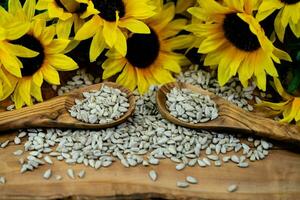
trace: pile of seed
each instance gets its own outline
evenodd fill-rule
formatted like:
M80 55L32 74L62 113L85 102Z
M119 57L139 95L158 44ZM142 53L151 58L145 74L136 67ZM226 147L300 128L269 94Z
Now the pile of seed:
M188 89L179 89L175 87L166 95L167 99L166 104L169 111L171 115L183 121L191 123L208 122L206 121L212 120L218 117L218 110L215 102L207 95L202 95L198 93L194 93Z
M241 85L237 77L230 79L227 84L221 87L218 83L215 72L210 73L197 68L199 66L191 66L190 69L181 74L178 78L178 81L200 86L205 89L221 97L248 111L253 111L253 107L247 102L254 99L257 103L261 102L259 97L253 95L253 92L256 87L255 83L253 82L247 87L245 88ZM267 95L264 93L260 93L264 96Z
M127 94L123 92L118 89L110 87L105 85L100 88L100 90L98 91L84 92L83 94L84 100L75 99L75 105L71 107L69 111L72 117L77 119L86 123L94 124L98 123L99 124L105 124L118 119L128 111L129 105L128 101Z
M141 97L136 91L135 94L137 99L135 113L127 122L116 127L98 131L86 130L37 129L20 130L20 133L16 137L20 138L27 136L24 145L24 150L19 150L14 153L19 159L21 165L20 169L22 173L33 170L41 165L48 164L53 164L52 159L56 159L60 161L64 161L68 164L82 164L97 169L104 167L108 167L116 161L119 160L124 167L131 167L139 165L147 166L150 165L158 165L161 159L170 159L175 165L176 170L181 170L185 168L194 166L203 167L215 166L220 167L230 162L235 164L237 167L246 168L250 166L250 162L261 160L267 157L272 144L262 139L255 139L251 137L244 139L239 135L234 135L226 133L219 133L202 130L195 130L181 127L164 120L157 110L155 97L157 89L156 87L151 87L148 93ZM219 95L227 99L232 95L231 101L237 103L241 101L248 96L252 96L252 87L238 92L233 89L223 89L218 85L211 86L215 79L205 79L208 83L206 87L209 87ZM187 72L179 78L181 81L193 83L198 82L201 78L203 74L199 72ZM11 141L0 141L2 149L6 147ZM236 104L241 107L246 108L250 107L245 99L246 102ZM15 139L15 142L19 143L19 139ZM152 171L151 177L155 179ZM189 73L191 76L184 77ZM24 151L30 154L24 154Z
M85 69L79 69L78 71L77 69L76 75L72 77L72 79L66 82L66 84L60 87L53 85L52 87L56 92L57 90L58 95L62 95L65 93L67 93L75 89L77 89L81 87L91 85L94 83L99 83L101 79L99 78L95 78L90 74L88 72L87 74Z

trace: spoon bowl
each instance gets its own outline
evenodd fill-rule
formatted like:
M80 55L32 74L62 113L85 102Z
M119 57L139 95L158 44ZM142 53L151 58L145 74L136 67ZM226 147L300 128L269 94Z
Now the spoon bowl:
M203 129L215 131L229 131L237 133L245 133L252 134L264 137L268 137L277 140L291 142L295 142L300 144L300 127L295 125L290 125L286 123L280 123L268 118L261 117L251 113L244 110L224 99L200 87L189 84L178 82L174 82L172 83L168 83L162 86L157 92L156 100L158 109L161 114L163 118L175 124L189 128L198 129ZM191 123L180 120L170 114L166 104L167 97L165 96L175 87L181 89L185 88L197 93L210 96L211 100L212 100L217 104L219 116L215 119L207 122L201 123Z
M65 128L88 129L102 129L116 126L124 122L131 116L134 111L135 107L135 98L132 92L120 85L115 83L109 82L105 82L80 88L64 95L56 97L47 101L28 107L16 110L10 111L0 112L0 131L14 130L18 129L27 128ZM98 90L104 85L118 89L127 94L128 101L129 105L128 111L118 119L113 121L106 124L93 124L85 123L74 118L70 115L69 110L75 103L75 99L82 99L82 92L88 92L94 90Z

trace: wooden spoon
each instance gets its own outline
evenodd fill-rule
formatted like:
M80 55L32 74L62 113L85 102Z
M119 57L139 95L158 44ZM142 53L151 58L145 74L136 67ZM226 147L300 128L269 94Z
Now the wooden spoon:
M162 86L157 93L156 99L159 112L161 113L162 117L178 125L190 128L199 129L204 129L218 131L231 131L235 132L240 133L244 132L270 138L277 140L289 142L295 142L300 144L300 127L295 125L290 125L286 123L280 123L270 119L258 116L249 112L245 111L237 106L222 98L210 92L199 87L188 84L182 83L169 83ZM200 123L194 124L182 121L176 118L170 114L166 106L166 94L168 94L173 87L182 88L186 88L196 93L200 93L204 95L209 95L212 100L216 102L219 111L219 115L216 119L204 123Z
M56 97L48 101L43 102L32 106L12 111L6 111L0 113L0 131L12 130L26 128L41 128L45 127L58 128L68 128L91 129L99 129L113 127L124 122L134 112L135 106L135 98L133 94L127 89L115 83L109 82L102 83L88 86L72 91L72 92L62 96ZM104 85L119 89L127 94L130 106L127 112L123 116L116 120L112 122L105 124L90 124L79 121L71 116L68 110L75 104L75 99L82 99L82 93L87 92L93 90L98 90Z

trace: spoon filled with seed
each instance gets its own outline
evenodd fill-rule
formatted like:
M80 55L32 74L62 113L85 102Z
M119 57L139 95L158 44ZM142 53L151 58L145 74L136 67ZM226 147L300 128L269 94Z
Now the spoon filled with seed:
M57 128L67 128L90 129L102 129L116 126L126 121L132 114L135 108L135 98L131 91L115 83L109 82L102 83L88 86L73 91L69 93L32 106L12 111L0 112L0 131L4 131L27 128L42 128L46 127Z
M204 129L218 131L230 131L238 133L247 133L282 141L300 143L300 127L295 125L290 125L286 123L280 123L268 118L261 117L250 112L244 110L224 99L212 93L197 86L192 86L194 85L178 82L164 84L157 92L156 100L158 109L162 116L164 118L175 124L186 127L196 129Z

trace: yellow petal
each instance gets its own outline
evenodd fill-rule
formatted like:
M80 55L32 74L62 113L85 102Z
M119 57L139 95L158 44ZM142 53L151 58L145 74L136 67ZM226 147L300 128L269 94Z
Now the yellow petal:
M279 40L280 40L282 43L284 38L285 32L285 27L283 27L283 26L280 19L281 19L282 14L282 10L280 10L275 19L274 24L274 28Z
M122 55L125 56L127 52L127 42L125 37L121 30L118 28L117 27L116 34L117 34L116 37L117 35L116 41L117 41L114 46L117 51Z
M125 28L126 28L132 32L135 33L150 33L150 29L149 28L146 24L141 21L131 18L127 18L129 19L125 19L119 22L119 26Z
M50 65L51 65L56 69L62 71L68 71L73 70L78 68L78 66L76 62L71 58L65 55L61 54L56 54L52 55L48 55L47 58L48 61Z
M113 47L116 41L117 37L117 30L116 23L114 22L106 22L105 20L103 28L103 35L108 46L111 48Z
M45 28L44 28L42 33L39 39L40 39L43 45L47 45L51 43L55 35L55 28L54 26L50 26Z
M126 63L126 60L124 59L117 60L107 59L103 64L103 66L102 66L104 70L103 75L102 74L103 79L106 79L116 74L117 73L119 73L124 67Z
M88 21L80 28L76 34L74 39L77 40L84 40L89 38L95 35L95 34L99 29L100 25L101 27L103 23L102 21L98 15L94 15L93 18Z
M41 67L41 71L43 75L43 77L47 82L51 84L58 85L60 84L60 80L58 72L57 73L56 69L49 65L45 65L45 67L44 65L42 69Z
M48 0L38 0L38 1L36 5L36 9L39 10L46 10L48 7L48 5L50 1Z
M281 83L279 79L275 77L273 78L276 89L279 95L285 99L286 100L288 100L292 98L291 94L290 96L287 92L285 92L284 88L283 88Z
M18 11L22 9L22 6L19 0L9 0L8 3L8 9L9 13L13 13L14 14Z
M46 21L44 20L34 20L33 25L33 34L36 38L40 38L39 37L42 33L43 32L43 28L46 27Z
M63 20L59 19L56 25L56 31L58 38L67 39L69 38L71 31L74 19L73 17L70 18L66 20Z
M90 57L90 62L92 62L96 61L96 60L103 51L105 48L106 44L104 38L102 37L102 33L100 29L99 32L98 30L96 34L95 34L91 43L89 55Z
M41 70L39 70L33 74L32 79L34 84L40 87L41 87L41 86L43 82L43 74Z
M21 45L17 45L8 43L6 45L7 50L14 55L20 57L24 57L29 58L34 57L40 54L38 53L40 52L36 52L25 47Z
M117 79L117 81L116 82L124 86L132 91L136 88L137 84L137 77L135 69L128 63L127 63L124 68L122 72Z
M23 78L19 80L17 88L18 88L17 91L21 97L24 102L28 105L32 105L32 102L30 94L31 86L31 79L29 78Z
M5 69L11 74L17 77L21 77L21 72L20 67L21 69L22 63L14 56L12 56L6 52L2 51L2 53L0 48L0 60L2 63Z
M137 80L138 90L140 94L142 94L146 93L149 87L149 85L143 74L143 70L141 69L135 68L135 69L137 76Z
M220 61L220 63L218 67L218 79L220 86L222 86L226 83L228 82L228 81L232 76L230 72L231 72L230 66L231 58L231 57L224 56Z
M144 75L145 79L147 80L152 78L152 76L154 77L156 81L160 84L164 84L166 83L173 82L175 80L170 72L170 71L164 69L152 67L153 68L150 68L152 74L149 75L149 74ZM150 85L148 85L147 90L149 86Z
M164 49L171 50L176 50L189 48L193 43L194 41L194 37L190 35L180 35L176 37L174 37L172 38L164 41Z
M23 9L29 20L30 18L30 21L33 17L35 13L35 11L36 1L34 0L26 0L23 6Z
M12 23L9 27L6 28L6 38L9 40L14 40L18 39L28 32L29 28L30 28L30 24L29 23L17 22L16 23Z
M48 54L55 54L63 52L64 50L68 45L70 41L66 39L56 39L52 40L50 44L46 46L45 51Z
M32 82L31 89L31 94L36 100L40 102L43 101L42 94L40 86L38 86L33 83Z

